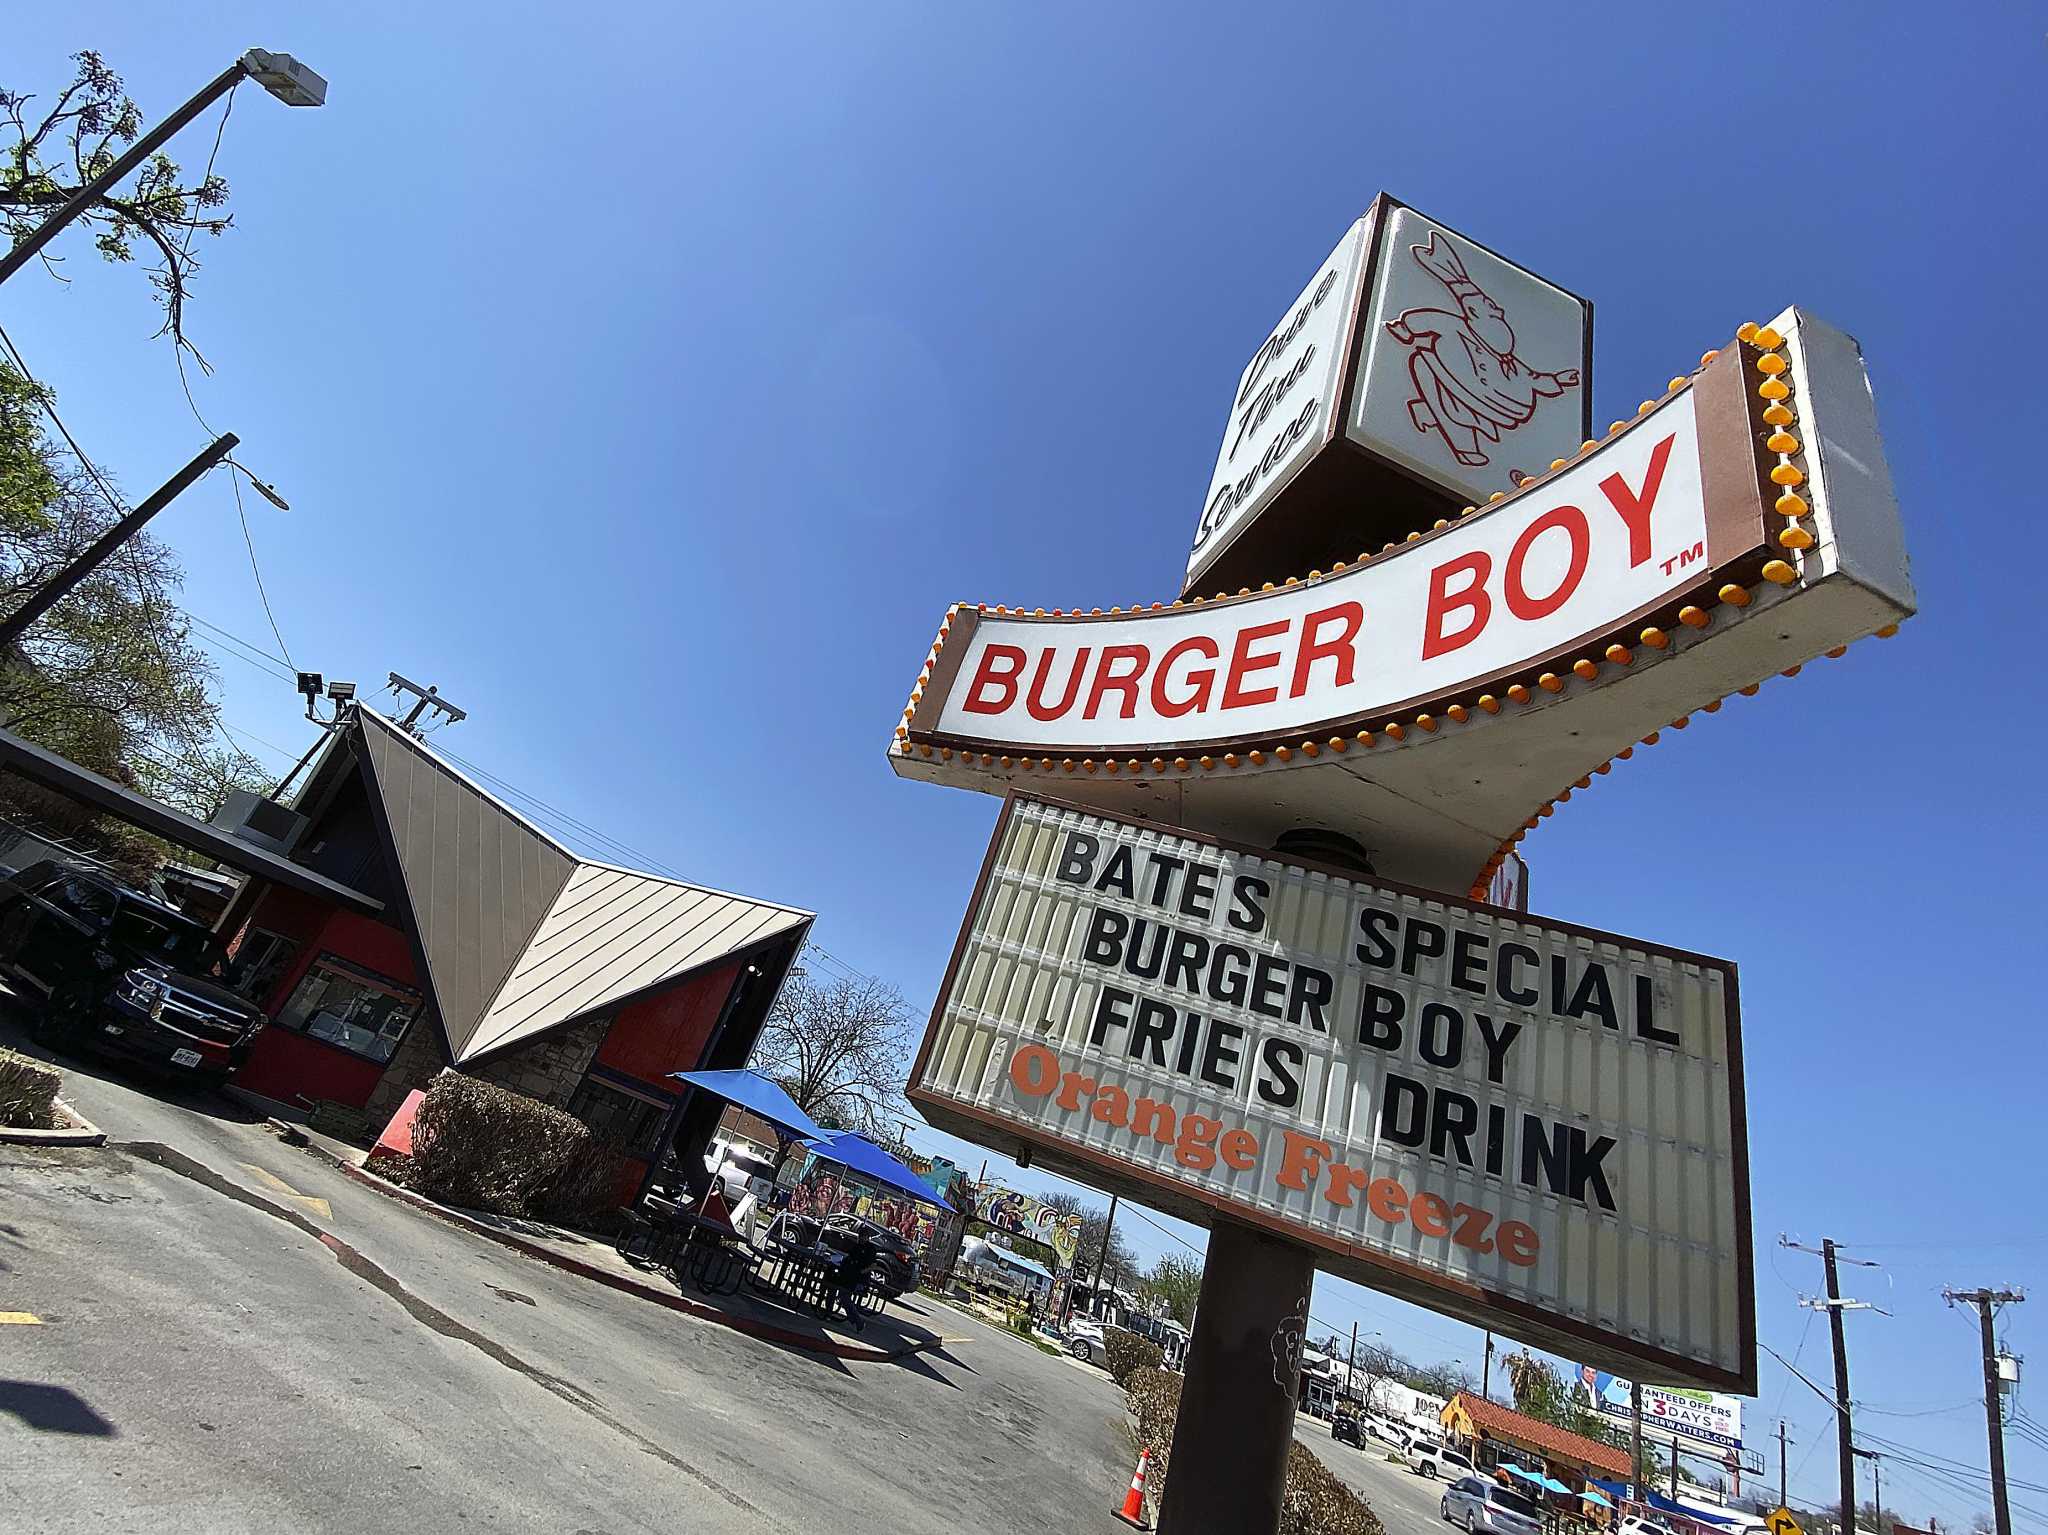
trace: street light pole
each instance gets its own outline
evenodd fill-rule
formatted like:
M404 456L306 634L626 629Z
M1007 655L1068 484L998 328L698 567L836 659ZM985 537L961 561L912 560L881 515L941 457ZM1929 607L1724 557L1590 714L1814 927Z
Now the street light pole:
M0 284L33 259L61 230L81 216L185 126L245 78L255 78L288 106L319 106L325 99L325 80L287 55L272 54L253 48L135 143L43 220L41 224L0 259Z
M28 598L19 609L0 621L0 656L4 656L35 622L97 569L115 550L138 533L161 510L234 449L239 440L234 433L222 434L152 495L109 527L93 544Z

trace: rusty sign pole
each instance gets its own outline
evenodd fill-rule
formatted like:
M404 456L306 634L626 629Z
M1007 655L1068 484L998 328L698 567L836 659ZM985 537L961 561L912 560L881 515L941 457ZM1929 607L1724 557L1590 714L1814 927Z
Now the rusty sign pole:
M1212 1226L1159 1523L1160 1535L1192 1535L1205 1531L1269 1532L1277 1527L1299 1393L1300 1359L1315 1264L1307 1248L1221 1218Z

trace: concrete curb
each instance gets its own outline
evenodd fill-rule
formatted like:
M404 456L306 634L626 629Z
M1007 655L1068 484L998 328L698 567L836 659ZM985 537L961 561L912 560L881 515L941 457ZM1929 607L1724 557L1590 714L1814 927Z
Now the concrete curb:
M681 1295L657 1288L498 1229L388 1181L306 1139L300 1126L273 1118L267 1122L285 1142L323 1160L348 1177L381 1194L543 1263L692 1317L771 1342L807 1352L860 1362L892 1363L940 1347L941 1338L895 1350L819 1337L748 1318L737 1317Z
M71 1105L59 1096L55 1102L72 1124L66 1128L46 1130L12 1127L0 1127L0 1144L20 1145L38 1147L97 1147L106 1144L107 1134L85 1118Z

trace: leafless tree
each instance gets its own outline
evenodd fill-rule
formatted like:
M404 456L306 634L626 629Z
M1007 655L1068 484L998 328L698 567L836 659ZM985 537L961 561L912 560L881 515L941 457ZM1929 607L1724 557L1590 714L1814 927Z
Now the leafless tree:
M807 1114L825 1126L896 1136L893 1121L905 1112L902 1093L907 1074L912 1015L898 989L878 977L865 975L827 976L814 965L799 964L791 973L764 1026L753 1060L757 1068L780 1083Z

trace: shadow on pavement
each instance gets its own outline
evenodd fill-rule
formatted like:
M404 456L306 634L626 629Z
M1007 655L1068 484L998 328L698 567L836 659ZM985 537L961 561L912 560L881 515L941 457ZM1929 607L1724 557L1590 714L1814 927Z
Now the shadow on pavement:
M28 1427L37 1431L111 1438L117 1434L115 1427L72 1390L61 1386L26 1381L0 1380L0 1412L15 1415Z

